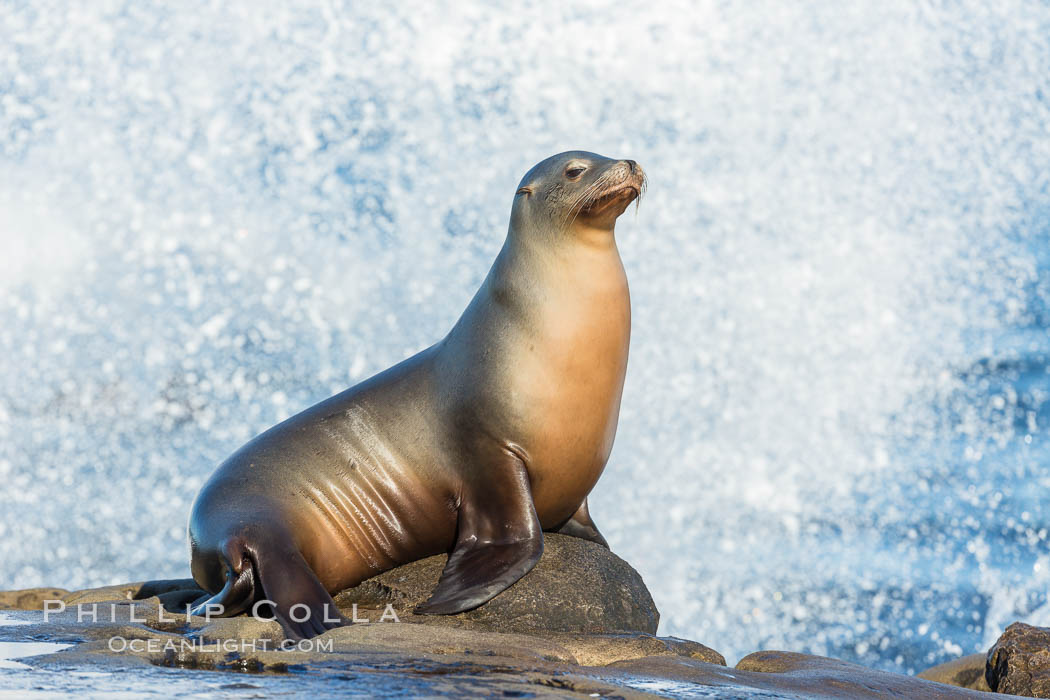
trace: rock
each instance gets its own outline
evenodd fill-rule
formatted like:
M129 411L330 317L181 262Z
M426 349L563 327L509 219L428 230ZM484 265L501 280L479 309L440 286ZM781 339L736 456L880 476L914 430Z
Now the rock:
M726 666L725 659L720 653L704 645L691 641L670 637L659 637L642 633L598 635L545 634L544 638L554 641L570 651L578 664L585 666L606 666L623 661L645 657L674 656L694 659L717 665Z
M956 659L930 668L918 674L919 678L970 689L984 691L991 690L985 678L985 671L987 655L983 653L978 653Z
M446 555L437 555L389 570L335 596L336 603L350 617L356 604L359 616L377 619L387 605L392 605L400 620L501 632L557 632L599 634L623 632L656 633L659 613L640 575L626 562L597 544L577 538L546 533L543 557L533 570L511 587L478 609L453 616L416 616L410 611L428 598L436 585L446 560Z
M704 693L702 697L772 697L865 700L881 700L885 698L908 698L914 700L952 700L987 697L981 693L907 676L874 670L835 659L778 651L763 651L744 657L734 670L696 660L680 657L646 657L614 664L607 670L618 669L631 676L678 681L720 690Z
M918 700L931 699L979 698L984 697L977 691L967 690L923 679L871 669L841 660L804 654L779 651L761 651L744 657L736 666L737 670L773 674L780 678L782 684L777 687L829 697L860 698L906 697ZM812 681L819 678L822 692L818 693Z
M724 665L724 658L717 652L699 643L673 638L662 638L643 633L599 635L557 633L533 634L495 632L426 624L432 618L422 616L423 624L384 622L359 623L331 630L317 640L334 643L334 653L367 650L381 650L440 655L474 655L548 661L599 668L623 660L655 656L680 656ZM256 641L260 649L275 649L287 639L276 621L243 616L210 619L165 612L156 597L134 600L125 599L97 601L102 595L96 592L83 597L91 602L72 603L63 611L50 613L48 623L38 626L45 634L98 640L114 629L127 638L184 639L203 644L243 641ZM328 658L328 652L316 652L299 659L320 662ZM85 606L92 612L84 616L77 605Z
M10 591L0 591L0 609L31 610L42 610L44 600L60 600L70 592L64 589L45 587Z
M498 657L528 661L542 661L572 664L578 663L571 651L558 643L528 635L499 633L402 623L382 623L344 627L328 632L325 639L333 639L336 647L353 649L366 648L383 648L402 652L409 648L418 653L441 655L464 655Z
M985 668L985 677L990 688L996 692L1033 697L1050 698L1050 629L1015 622L1008 627L989 651Z
M338 594L334 600L348 617L377 622L391 605L399 621L497 632L570 633L593 635L624 633L645 633L629 642L636 647L646 645L655 652L672 642L654 641L660 615L641 577L629 564L599 545L581 539L546 533L544 554L537 566L519 582L479 608L456 616L416 616L410 611L429 597L435 587L447 557L441 554L393 569ZM170 612L185 612L186 605L198 602L207 595L191 578L122 584L72 592L59 589L38 589L0 593L0 608L41 609L43 599L58 598L68 605L155 599ZM704 646L698 656L713 661L720 656ZM623 652L626 637L614 642Z
M252 672L252 685L262 694L295 691L326 692L351 680L358 691L411 696L594 697L650 698L652 693L712 697L865 698L980 698L976 691L869 669L834 659L771 651L751 654L734 669L726 668L720 655L699 643L644 634L508 633L449 627L441 624L363 623L335 629L307 642L289 643L276 623L243 616L214 620L165 614L158 596L187 589L168 583L153 585L138 584L80 593L81 600L118 595L117 601L87 604L98 610L97 618L83 619L73 605L45 621L41 611L9 612L20 624L0 628L0 641L25 639L61 641L73 644L71 648L21 661L38 668L64 673L93 670L103 677L133 671L136 678L174 694L181 680L167 668Z
M250 616L241 615L227 618L216 618L209 620L197 617L192 620L205 620L201 626L193 628L187 636L191 638L206 641L245 640L265 640L273 645L285 639L284 633L277 621L260 619ZM195 627L192 621L190 626Z
M174 627L161 621L165 614L154 596L143 600L91 603L98 611L97 619L81 620L73 606L43 622L41 612L19 612L20 626L0 627L0 642L26 638L72 642L73 647L24 661L34 666L60 672L93 671L105 676L133 670L138 681L158 683L157 690L174 692L181 679L169 673L161 677L149 670L157 667L252 672L251 680L258 690L302 691L303 687L328 690L352 680L357 691L410 696L587 697L652 698L624 684L618 672L605 679L577 663L572 651L555 641L525 634L510 634L405 623L363 623L334 629L315 639L294 643L285 640L279 625L243 616L208 621L197 616ZM294 684L270 685L286 678L294 671Z

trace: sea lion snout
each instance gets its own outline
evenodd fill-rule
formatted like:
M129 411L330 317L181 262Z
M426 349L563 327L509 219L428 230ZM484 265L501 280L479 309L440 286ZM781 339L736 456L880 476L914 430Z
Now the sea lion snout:
M627 159L616 162L599 178L599 182L606 181L606 187L598 193L596 199L600 199L621 190L633 191L632 200L644 192L646 185L646 175L641 166L634 160Z
M639 195L644 190L646 183L646 176L642 167L634 160L627 159L620 162L620 166L625 166L627 171L624 177L625 181L630 181L639 191Z
M640 189L645 181L645 175L644 171L636 161L629 159L624 159L616 163L610 167L610 171L615 171L623 181L631 181Z

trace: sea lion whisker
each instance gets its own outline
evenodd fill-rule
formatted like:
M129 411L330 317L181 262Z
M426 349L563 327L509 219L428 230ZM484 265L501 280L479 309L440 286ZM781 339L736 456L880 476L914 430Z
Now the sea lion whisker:
M592 197L605 186L608 179L608 170L595 180L592 184L573 200L572 204L568 208L568 212L572 215L570 220L567 222L567 226L573 225L578 217Z

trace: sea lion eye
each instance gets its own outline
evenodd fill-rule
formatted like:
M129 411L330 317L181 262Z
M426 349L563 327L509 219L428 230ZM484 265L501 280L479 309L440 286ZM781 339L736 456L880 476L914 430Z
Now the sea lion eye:
M577 166L573 166L567 169L565 175L570 179L576 179L587 169L583 166Z

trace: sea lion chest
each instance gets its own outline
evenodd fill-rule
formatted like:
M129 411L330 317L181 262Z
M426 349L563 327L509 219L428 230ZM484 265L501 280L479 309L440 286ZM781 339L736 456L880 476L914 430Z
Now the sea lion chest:
M519 411L522 445L530 458L528 465L535 506L544 527L556 526L575 511L597 481L609 457L613 445L628 356L630 329L630 302L626 278L618 256L579 268L580 275L551 282L525 335L515 346L510 366L514 368L508 398Z

